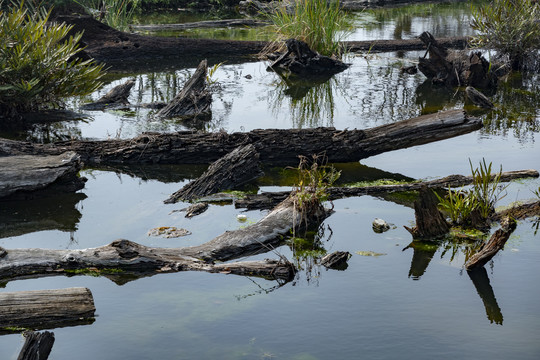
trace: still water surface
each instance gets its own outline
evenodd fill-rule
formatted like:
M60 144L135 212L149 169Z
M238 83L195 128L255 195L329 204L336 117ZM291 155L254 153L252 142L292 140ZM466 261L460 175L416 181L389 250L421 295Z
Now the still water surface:
M506 246L487 267L487 272L475 284L463 270L465 246L458 247L453 258L449 243L420 249L407 248L412 237L402 228L414 221L414 211L400 202L365 196L334 201L334 214L325 221L325 234L318 245L318 252L348 251L353 254L346 271L329 271L316 267L308 270L307 261L295 281L286 284L222 274L189 273L163 274L118 285L108 279L83 276L45 278L7 282L0 291L36 290L82 286L90 288L95 300L97 317L94 324L54 330L56 340L50 359L403 359L457 359L467 357L482 359L538 359L540 355L540 280L540 242L532 221L522 221ZM163 200L205 169L191 166L148 167L117 171L106 169L86 169L81 174L89 179L81 194L53 200L0 204L0 246L8 249L33 247L71 249L101 246L121 237L150 246L176 247L200 244L225 231L244 226L235 219L240 212L232 206L211 205L207 212L190 220L173 211L188 204L163 204ZM463 93L433 88L419 75L401 75L399 67L417 59L419 53L350 56L351 68L324 84L288 88L275 74L266 72L264 63L224 64L215 75L221 86L214 97L212 123L198 126L207 130L241 131L257 128L332 126L342 129L372 127L443 109L464 108ZM506 170L540 169L538 79L512 78L512 86L501 85L493 98L501 106L492 115L482 115L486 126L478 132L422 146L379 155L354 164L342 164L344 182L380 178L431 178L456 173L469 174L469 158L475 165L483 158ZM68 137L83 138L133 137L144 131L171 131L190 128L192 124L155 122L146 109L137 111L87 112L85 120L43 128L11 136L42 141ZM168 101L194 69L167 69L162 72L119 76L92 98L96 99L113 86L135 76L137 83L130 102ZM525 180L511 184L500 205L533 197L531 190L540 187L540 180ZM21 335L0 335L0 359L16 359L23 341ZM174 226L189 229L193 234L176 240L146 236L149 229L159 226ZM377 216L397 226L384 234L373 233L370 222ZM268 178L258 184L261 190L288 189L282 180ZM434 17L434 23L413 21L410 29L437 27L440 17ZM259 220L265 212L247 211L248 223ZM355 254L360 250L387 254L373 258ZM286 245L276 251L294 260L294 254ZM384 38L392 38L393 28L384 27ZM87 99L71 101L74 108ZM277 258L271 252L260 258ZM396 24L397 18L384 21ZM445 35L456 35L451 29Z

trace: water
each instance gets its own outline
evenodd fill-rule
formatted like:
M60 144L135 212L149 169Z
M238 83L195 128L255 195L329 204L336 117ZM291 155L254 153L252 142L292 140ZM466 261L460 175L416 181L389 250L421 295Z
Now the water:
M2 291L36 290L85 286L93 292L97 317L92 325L54 329L56 339L50 359L270 359L348 359L443 358L537 359L540 355L539 264L540 244L532 221L521 221L504 249L486 267L488 273L474 283L463 269L465 245L460 245L455 256L445 246L423 249L407 248L412 238L402 227L414 221L414 211L398 201L365 196L334 201L334 214L325 221L325 235L318 246L320 252L350 251L353 255L345 272L305 267L294 281L286 284L230 275L192 272L156 275L118 285L108 279L85 276L43 278L4 282ZM204 171L204 167L181 166L137 166L113 171L108 168L85 169L81 174L89 179L80 194L16 203L0 202L0 246L8 249L33 247L71 249L101 246L121 237L149 246L175 247L201 244L225 231L244 226L235 219L240 212L229 205L211 205L207 212L189 220L176 211L188 204L162 204L164 199ZM310 87L304 97L297 95L303 90L288 91L276 74L265 72L265 63L224 64L215 74L222 87L214 96L213 119L204 129L234 131L276 127L282 128L332 125L340 129L372 127L443 109L463 108L464 102L462 92L440 91L425 84L421 75L401 75L399 67L414 60L420 53L389 54L350 57L351 67L328 83ZM430 178L470 172L468 158L476 165L483 157L506 170L539 169L539 141L538 78L513 78L502 84L493 98L500 108L490 115L482 115L486 127L480 131L444 141L378 155L354 164L340 164L344 182L378 178ZM44 141L62 138L128 138L146 131L173 131L190 127L184 123L150 121L146 110L86 113L86 119L37 129L11 137ZM159 73L119 75L91 98L95 99L115 85L135 76L137 83L130 99L132 103L169 100L194 69L167 69ZM500 205L535 196L530 191L540 186L538 178L512 183ZM19 334L0 336L0 359L16 359L24 340ZM188 229L192 235L172 240L146 236L149 229L159 226L174 226ZM257 183L261 190L287 190L291 180L269 176ZM377 216L396 226L384 234L373 233L370 222ZM258 221L266 212L247 211L248 223ZM292 250L285 245L276 251L294 261ZM376 257L359 256L357 251L372 251L387 254ZM74 99L70 103L75 109L85 100ZM257 258L277 258L277 254L267 253ZM315 100L320 112L308 110ZM421 26L414 19L411 30Z

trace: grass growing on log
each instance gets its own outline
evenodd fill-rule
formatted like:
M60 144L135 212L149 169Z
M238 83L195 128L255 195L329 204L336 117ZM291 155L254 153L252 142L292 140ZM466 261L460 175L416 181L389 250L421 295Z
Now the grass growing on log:
M299 0L294 3L292 10L284 4L272 13L266 15L272 23L277 36L276 43L286 39L293 38L306 42L310 48L325 56L341 56L343 50L339 42L347 32L343 31L350 27L346 13L341 9L339 0Z
M514 69L518 69L523 67L527 58L534 57L536 53L540 48L540 22L537 21L540 17L540 6L536 0L494 0L490 3L478 8L472 7L472 13L473 19L470 26L479 33L471 39L471 45L492 48L504 55L508 56Z

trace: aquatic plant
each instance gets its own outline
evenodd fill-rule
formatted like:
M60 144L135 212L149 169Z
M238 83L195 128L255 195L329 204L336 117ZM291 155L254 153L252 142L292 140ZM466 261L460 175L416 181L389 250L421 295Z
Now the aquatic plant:
M519 69L523 67L527 59L533 57L540 48L540 22L537 21L540 16L540 7L535 0L493 0L493 1L480 7L472 7L472 13L473 19L470 26L479 33L471 39L471 44L475 46L491 48L497 50L502 55L508 56L514 69Z
M5 11L0 11L0 114L10 116L18 113L31 111L58 106L62 103L64 97L89 94L101 87L103 65L96 65L94 61L77 59L77 54L81 49L78 44L82 34L68 36L69 31L74 27L65 24L47 23L51 12L42 11L30 12L21 5Z
M492 172L492 163L487 164L484 158L477 168L473 168L472 162L469 160L473 180L471 188L467 191L462 188L456 191L449 188L444 198L435 192L439 200L439 207L448 214L453 224L466 225L471 225L473 214L477 214L484 222L494 211L496 202L506 196L504 193L508 185L501 185L502 166L497 174Z
M297 0L290 10L282 1L282 5L272 13L265 14L271 22L277 36L276 43L286 39L293 38L306 42L310 48L318 52L323 55L330 56L332 55L339 56L344 52L339 41L346 35L346 30L350 27L346 13L341 9L339 0L328 1L326 0Z
M78 0L80 1L75 1L86 9L86 11L93 15L98 20L116 29L124 31L128 29L132 21L135 11L138 7L141 1L142 0Z

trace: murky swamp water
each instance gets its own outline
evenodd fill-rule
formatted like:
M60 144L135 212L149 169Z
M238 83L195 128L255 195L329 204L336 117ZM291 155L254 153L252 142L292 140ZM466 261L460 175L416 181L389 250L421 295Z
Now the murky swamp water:
M365 196L334 201L335 213L324 222L325 231L316 252L350 251L353 255L346 271L327 271L302 261L304 269L293 282L284 284L253 278L191 272L158 275L118 285L108 279L83 276L31 279L4 283L1 291L35 290L84 286L92 290L97 310L96 321L91 325L54 329L56 339L50 359L348 359L457 359L467 357L482 359L536 359L540 357L540 261L540 237L531 221L522 221L504 249L488 266L479 291L463 269L466 246L452 248L451 244L404 250L412 239L402 227L414 221L414 211L396 199L384 199ZM33 247L71 249L101 246L121 237L149 246L174 247L201 244L226 231L247 225L237 221L235 207L212 205L204 214L188 220L176 211L187 204L165 205L162 201L205 169L192 166L139 166L127 170L87 169L81 173L89 179L81 193L56 199L0 204L0 246L8 249ZM261 62L222 65L214 75L221 87L215 91L212 122L195 126L210 131L246 131L257 128L279 128L329 126L340 128L367 128L445 109L464 108L465 102L461 91L436 89L425 83L422 75L402 75L398 68L422 56L422 52L350 55L351 68L323 84L288 87ZM502 83L493 98L499 107L493 114L483 116L485 127L480 131L448 140L375 156L354 164L340 164L342 183L382 178L430 178L469 173L469 158L475 165L483 158L504 170L540 169L540 145L539 78L512 78ZM144 131L172 131L191 128L193 124L154 121L149 110L121 110L104 112L86 112L82 120L39 127L28 133L9 136L42 141L69 138L130 138ZM366 29L354 32L354 39L410 37L430 29L437 37L467 34L467 11L460 5L448 14L432 9L430 15L419 15L408 8L384 18L366 14L357 15L359 24L367 18ZM102 90L91 96L94 100L129 77L137 80L130 100L133 104L171 99L194 69L167 69L162 72L114 76ZM534 197L531 191L540 187L540 180L525 180L512 183L500 205ZM19 334L0 336L0 359L15 359L24 341ZM188 229L193 235L172 240L146 236L149 229L159 226L174 226ZM291 188L286 179L269 176L258 182L261 191ZM396 226L384 234L374 234L370 224L377 216ZM265 212L249 211L247 224L259 220ZM292 260L295 256L286 245L276 251ZM90 99L74 99L69 103L74 109ZM360 256L360 250L386 254L379 256ZM268 253L259 258L277 258L278 254Z

